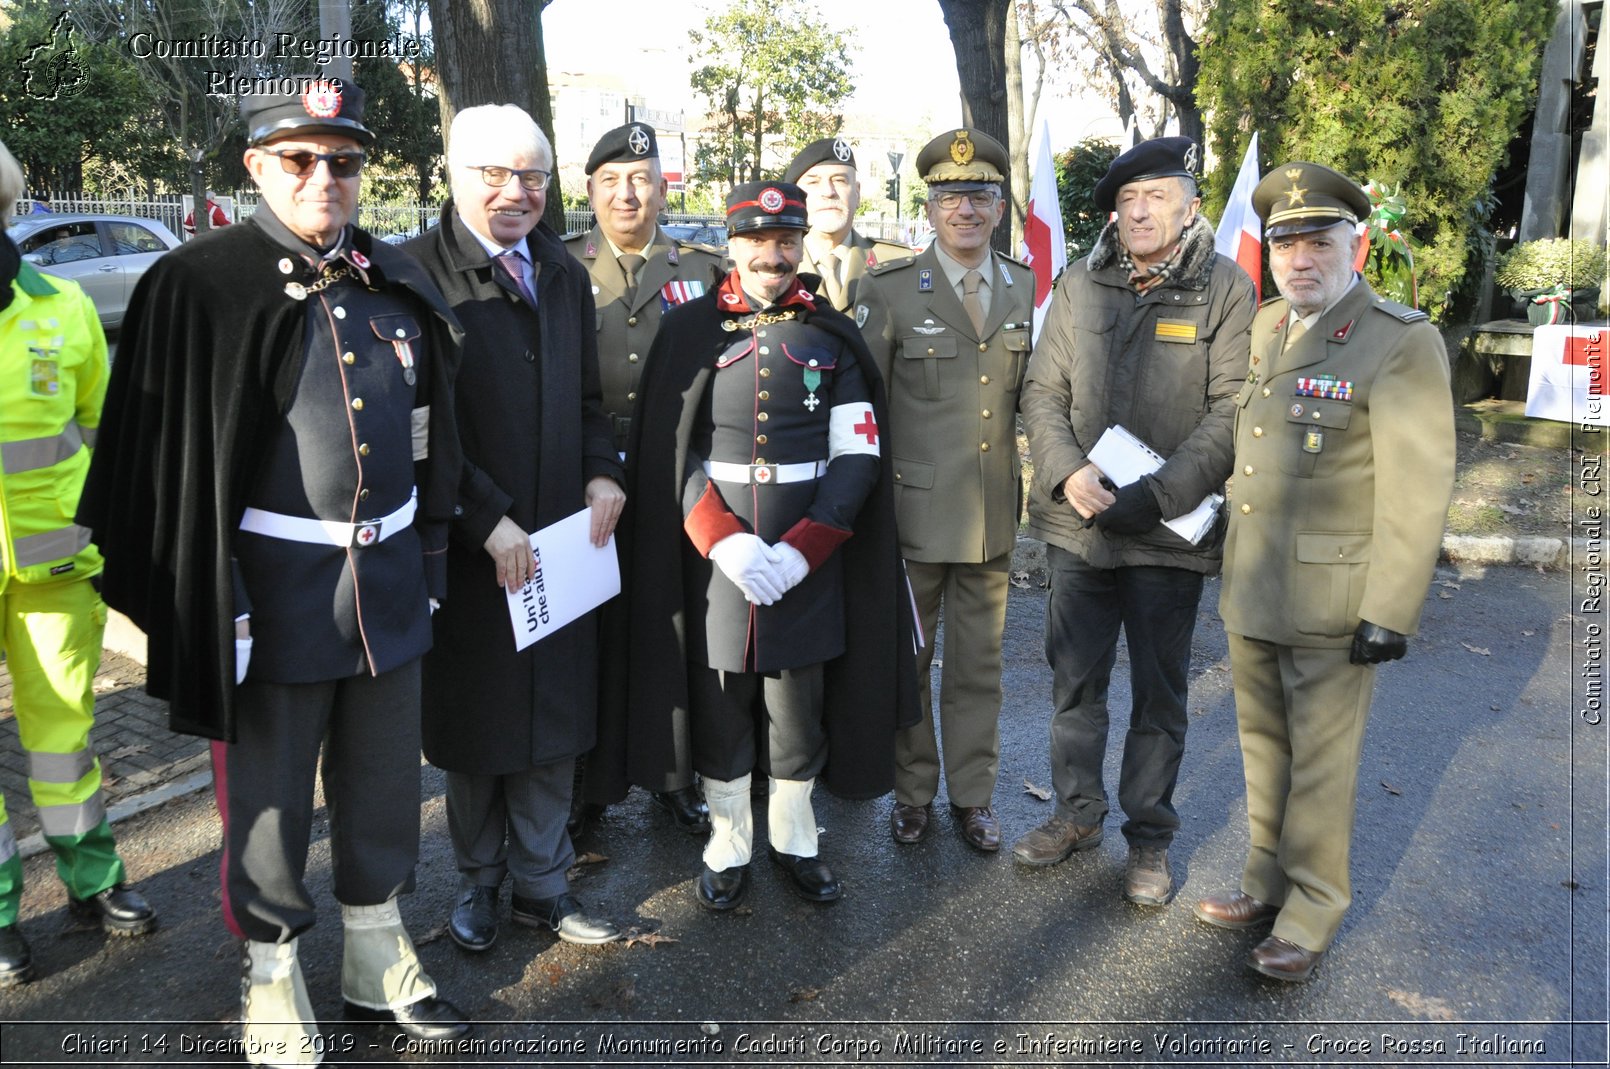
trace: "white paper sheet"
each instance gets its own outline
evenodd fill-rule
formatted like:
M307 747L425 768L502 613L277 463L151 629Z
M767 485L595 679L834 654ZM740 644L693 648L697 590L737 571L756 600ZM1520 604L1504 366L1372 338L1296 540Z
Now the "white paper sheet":
M1159 469L1164 459L1124 427L1115 425L1107 429L1087 456L1115 486L1126 486ZM1224 499L1219 493L1209 493L1196 508L1181 516L1165 520L1163 525L1195 545L1212 529L1216 514Z
M593 546L590 540L591 509L585 509L529 535L537 568L531 580L517 592L507 595L516 648L521 651L620 593L621 583L614 536L602 548Z

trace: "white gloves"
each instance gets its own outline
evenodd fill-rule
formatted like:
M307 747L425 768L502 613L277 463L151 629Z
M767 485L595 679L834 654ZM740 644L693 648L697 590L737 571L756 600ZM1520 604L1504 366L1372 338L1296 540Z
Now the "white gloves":
M786 582L778 568L781 558L758 536L748 533L735 533L722 539L711 548L708 556L733 583L739 587L749 602L762 605L773 605L792 584Z
M771 546L772 553L778 564L778 572L784 583L784 591L791 590L806 578L810 571L809 563L798 549L782 540Z
M238 638L234 639L235 649L235 677L237 686L243 683L247 673L253 644L253 639L249 637L244 639Z

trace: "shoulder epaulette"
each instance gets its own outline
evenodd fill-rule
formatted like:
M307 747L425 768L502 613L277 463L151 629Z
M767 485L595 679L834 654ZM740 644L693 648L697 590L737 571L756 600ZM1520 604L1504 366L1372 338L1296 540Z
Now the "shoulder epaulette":
M1429 320L1429 314L1425 311L1383 298L1377 297L1374 304L1375 308L1405 323L1410 323Z
M1028 270L1032 271L1028 264L1018 258L1005 253L996 253L998 258L1014 264Z
M873 252L882 253L886 251L891 255L910 257L915 255L915 251L911 246L898 242L880 239L873 239Z
M1259 309L1270 306L1278 302L1284 302L1285 298L1277 293L1273 293L1272 295L1264 297L1259 303Z
M694 242L679 239L673 239L679 248L724 258L726 254L723 248L706 243Z
M915 256L885 261L881 261L867 268L867 274L879 276L912 265L915 261Z

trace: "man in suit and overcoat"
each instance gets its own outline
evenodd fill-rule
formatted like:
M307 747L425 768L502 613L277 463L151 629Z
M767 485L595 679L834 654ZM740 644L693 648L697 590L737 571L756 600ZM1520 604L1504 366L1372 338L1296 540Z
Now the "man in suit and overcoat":
M1298 161L1274 168L1254 191L1253 206L1265 223L1272 274L1282 296L1263 305L1252 326L1249 372L1236 400L1235 475L1220 608L1228 636L1247 789L1250 847L1237 891L1200 900L1195 914L1207 924L1234 929L1274 927L1246 959L1249 970L1280 981L1306 981L1337 933L1350 900L1349 860L1361 747L1378 663L1402 657L1418 625L1438 553L1453 480L1455 445L1446 347L1424 312L1378 297L1354 270L1358 222L1370 213L1369 199L1355 182L1322 165Z

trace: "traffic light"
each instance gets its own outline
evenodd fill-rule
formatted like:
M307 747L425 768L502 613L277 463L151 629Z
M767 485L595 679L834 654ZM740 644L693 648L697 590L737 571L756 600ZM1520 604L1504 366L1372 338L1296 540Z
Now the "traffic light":
M900 183L899 176L895 175L886 181L886 198L898 205L899 203L899 191Z

